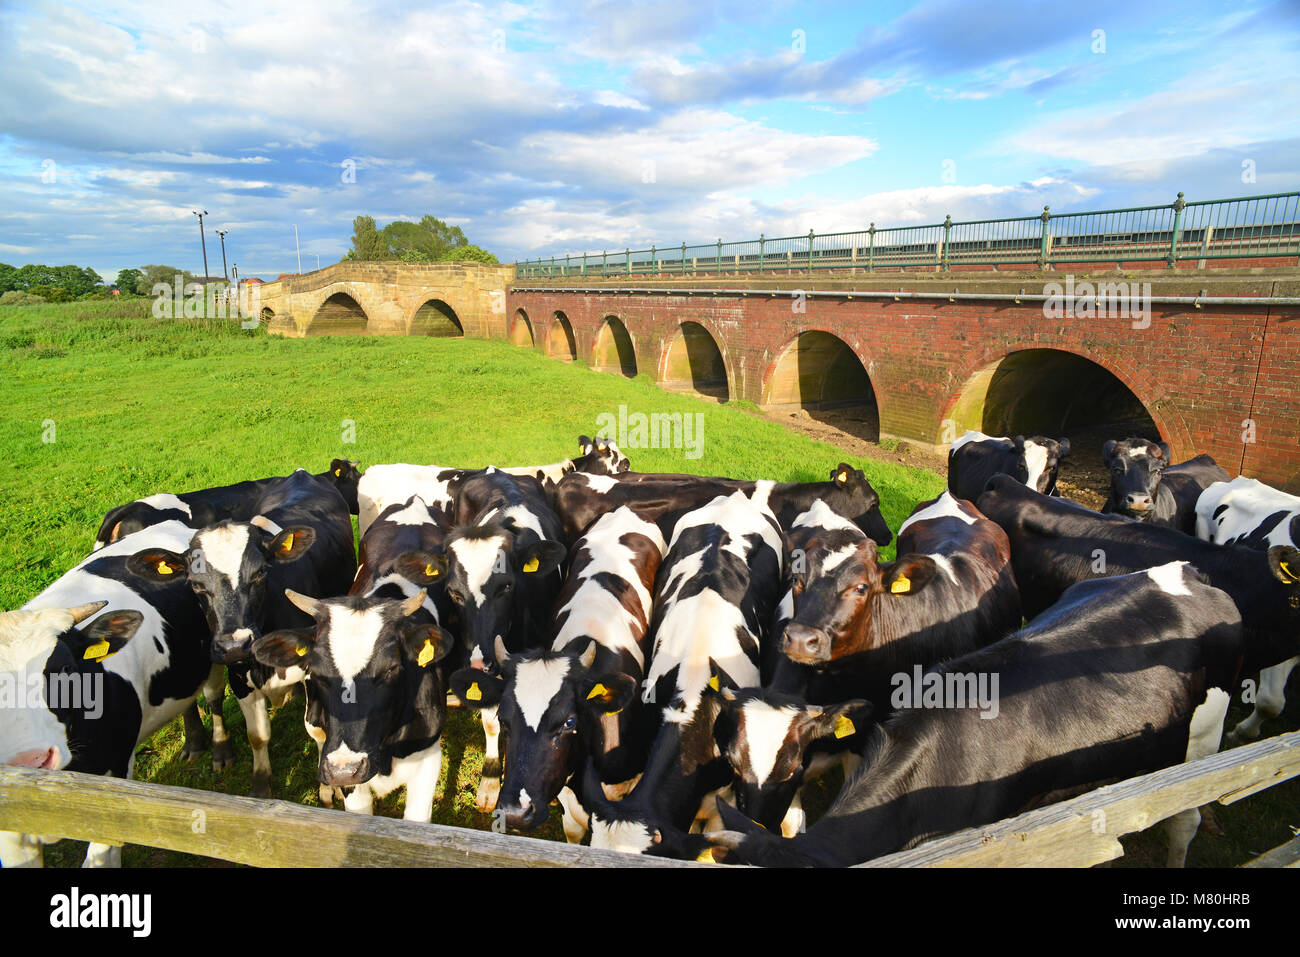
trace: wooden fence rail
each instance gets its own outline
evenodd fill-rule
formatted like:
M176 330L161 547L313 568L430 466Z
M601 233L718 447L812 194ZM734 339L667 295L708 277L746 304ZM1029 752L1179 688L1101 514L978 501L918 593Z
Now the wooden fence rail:
M492 867L694 867L707 865L620 853L519 836L355 814L307 806L71 772L55 772L0 766L0 831L53 835L112 844L139 844L256 866L366 867L453 866ZM1143 829L1179 811L1213 802L1228 804L1300 774L1300 731L1296 731L1115 784L984 827L957 832L908 850L878 858L859 866L1090 866L1122 855L1118 836ZM1261 866L1284 866L1295 861L1295 848L1285 845L1257 860Z

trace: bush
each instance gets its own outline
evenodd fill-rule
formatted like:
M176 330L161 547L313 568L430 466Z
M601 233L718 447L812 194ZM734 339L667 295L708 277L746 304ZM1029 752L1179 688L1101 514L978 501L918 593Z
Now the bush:
M0 306L23 306L44 304L45 300L38 296L25 291L15 290L11 290L0 295Z

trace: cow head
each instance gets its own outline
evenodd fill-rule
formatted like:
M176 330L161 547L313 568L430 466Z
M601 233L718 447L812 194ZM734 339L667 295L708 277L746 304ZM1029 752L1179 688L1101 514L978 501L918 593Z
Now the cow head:
M471 708L496 707L505 740L505 772L498 806L504 813L508 828L533 832L547 820L550 806L590 745L601 742L605 723L633 701L638 687L634 678L618 672L598 673L592 670L598 648L594 640L579 654L533 650L511 656L500 638L496 639L494 651L498 674L488 674L474 667L454 672L450 683L458 698Z
M140 627L144 616L134 609L105 612L83 627L78 626L103 609L107 602L97 601L66 609L18 610L0 613L0 680L16 693L15 707L8 708L0 725L0 764L59 770L73 761L78 740L92 734L99 719L115 720L103 711L102 661L121 650ZM99 673L101 685L97 690L86 681Z
M444 582L449 597L458 608L464 640L468 647L472 665L494 670L496 638L503 637L509 646L512 636L535 611L533 599L545 578L558 569L567 549L560 543L537 538L533 532L519 532L511 522L493 522L482 525L456 528L441 547L428 551L404 553L393 565L396 571L418 586L425 587Z
M829 739L845 746L865 730L873 706L863 699L830 706L809 705L799 698L766 689L720 690L721 710L713 731L719 747L735 772L733 791L737 808L769 830L778 829L802 783L810 746L821 739Z
M940 571L934 559L925 554L907 554L890 563L879 563L876 543L861 536L855 538L839 530L816 528L805 534L791 534L790 547L802 549L802 562L791 562L791 579L795 612L783 632L780 648L796 664L823 665L870 649L876 619L906 613L906 602L911 602Z
M1149 520L1154 512L1157 491L1163 472L1171 463L1171 450L1167 443L1149 441L1134 437L1120 442L1109 440L1103 446L1102 455L1104 463L1110 472L1111 488L1110 496L1111 506L1116 512L1137 520Z
M392 746L401 743L412 713L437 713L443 693L435 666L452 648L452 639L421 610L427 594L423 591L403 600L359 596L318 600L286 589L286 598L315 620L315 630L279 630L256 639L251 654L262 664L284 671L297 667L305 670L308 695L325 717L320 753L319 780L328 786L345 787L360 785L377 774L391 774Z
M887 545L892 539L892 534L879 510L880 498L862 471L842 461L829 476L833 487L823 498L836 513L848 517L874 541L880 545Z
M255 640L260 636L269 578L276 566L302 560L315 540L315 531L306 525L281 528L262 516L255 516L249 523L226 521L195 533L185 556L161 549L147 549L133 554L126 565L133 574L160 584L186 578L198 599L213 635L212 661L231 665L248 659Z
M359 462L335 458L331 461L329 471L326 476L327 480L341 493L352 515L358 514L358 486L362 473L359 468Z
M1061 461L1070 454L1070 443L1068 438L1062 438L1058 441L1042 436L1034 436L1027 440L1017 437L1016 442L1024 460L1024 474L1016 476L1019 480L1042 494L1049 495L1055 494Z
M630 470L630 460L611 439L599 436L594 440L584 435L578 439L581 456L573 460L576 470L600 475L615 475Z

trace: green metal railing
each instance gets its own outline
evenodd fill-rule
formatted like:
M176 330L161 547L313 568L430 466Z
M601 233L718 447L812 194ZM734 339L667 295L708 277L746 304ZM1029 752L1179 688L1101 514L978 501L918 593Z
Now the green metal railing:
M1088 262L1163 262L1172 267L1185 260L1230 259L1300 255L1300 191L1199 202L1185 202L1181 192L1173 204L1053 215L1047 206L1038 216L954 222L951 217L932 225L879 228L873 223L866 230L758 239L630 250L590 252L515 262L518 278L763 273L848 269L868 271L909 267L958 268L1007 265L1044 266Z

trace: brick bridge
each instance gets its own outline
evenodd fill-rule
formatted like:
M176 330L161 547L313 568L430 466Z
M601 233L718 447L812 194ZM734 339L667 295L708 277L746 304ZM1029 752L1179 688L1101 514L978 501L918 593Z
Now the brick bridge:
M1226 467L1300 494L1300 267L1291 259L1224 269L1117 271L1114 264L1078 264L1071 272L872 272L747 276L514 279L514 268L472 264L345 263L262 286L263 317L273 330L296 336L334 332L496 336L564 361L580 360L609 373L651 376L664 387L722 400L744 399L773 410L799 408L868 439L896 437L939 448L969 427L996 434L1042 434L1081 436L1093 456L1098 436L1142 431L1169 441L1177 461L1207 451ZM1150 284L1149 312L1120 314L1113 299L1094 305L1101 283ZM1044 303L1044 296L1072 289L1073 304Z

